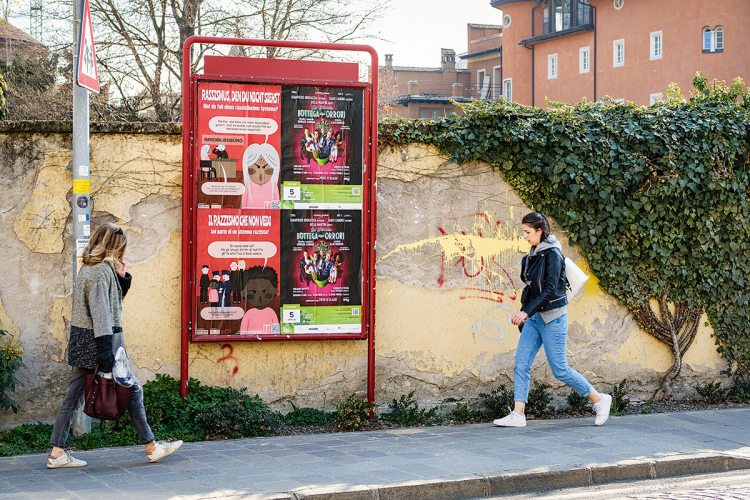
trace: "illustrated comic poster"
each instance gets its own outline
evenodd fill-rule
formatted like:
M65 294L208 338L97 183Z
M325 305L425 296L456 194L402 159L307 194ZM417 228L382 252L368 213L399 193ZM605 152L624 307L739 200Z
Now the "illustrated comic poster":
M361 327L361 269L362 265L361 210L281 210L281 243L283 250L281 258L281 285L282 333L333 333L343 331L360 333Z
M196 148L199 155L197 173L197 208L278 209L280 205L279 187L281 130L281 87L259 85L206 82L198 85L198 112Z
M282 199L284 208L313 209L362 209L363 147L363 90L341 88L284 86L282 93L282 163L281 167Z
M198 276L195 293L198 311L196 335L253 335L276 334L280 332L279 313L280 309L279 286L280 262L280 210L208 209L198 211L197 258Z
M279 333L280 220L280 198L279 193L281 122L281 87L207 82L198 85L197 150L200 155L196 175L197 190L196 239L196 335L271 335Z

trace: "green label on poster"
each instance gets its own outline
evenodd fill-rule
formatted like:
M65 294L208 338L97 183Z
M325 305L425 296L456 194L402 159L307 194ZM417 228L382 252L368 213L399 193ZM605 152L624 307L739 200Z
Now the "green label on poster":
M282 183L282 209L327 209L362 210L362 185L304 184L292 181L287 181Z
M361 333L361 305L335 306L315 306L283 305L281 308L282 318L281 334L288 334L346 333Z

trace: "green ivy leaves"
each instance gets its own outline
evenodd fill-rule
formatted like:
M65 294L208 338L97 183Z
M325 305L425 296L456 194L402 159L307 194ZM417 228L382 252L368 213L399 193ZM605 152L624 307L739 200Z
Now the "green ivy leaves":
M457 162L484 161L496 168L529 206L552 216L570 235L571 243L578 244L604 289L634 311L669 288L669 300L705 310L713 326L720 351L741 377L750 377L750 293L745 289L750 280L750 98L739 78L730 86L709 83L698 74L694 80L695 94L686 102L676 87L670 88L668 100L649 107L615 103L606 98L594 103L556 104L550 109L531 108L507 102L473 102L462 106L465 114L432 121L389 120L380 124L380 145L392 145L414 142L433 144Z

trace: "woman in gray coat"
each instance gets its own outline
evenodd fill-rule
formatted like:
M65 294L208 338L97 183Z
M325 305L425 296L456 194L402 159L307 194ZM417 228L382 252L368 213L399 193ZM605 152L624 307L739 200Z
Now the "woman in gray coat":
M117 348L124 345L122 313L122 301L130 287L132 276L126 272L123 258L127 243L127 239L121 228L115 224L104 223L94 231L83 254L83 262L74 290L70 337L68 347L68 362L72 367L71 381L54 426L50 442L52 449L47 461L47 468L84 467L86 462L72 457L64 448L74 413L83 400L85 376L94 372L111 373ZM145 445L147 457L152 463L172 454L181 446L182 441L166 442L155 442L153 434L147 422L143 402L143 392L140 388L131 390L128 406L128 412L141 441Z

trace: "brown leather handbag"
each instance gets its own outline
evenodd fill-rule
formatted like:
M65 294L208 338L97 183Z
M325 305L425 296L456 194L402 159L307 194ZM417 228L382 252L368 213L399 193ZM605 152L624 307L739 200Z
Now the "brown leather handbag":
M84 413L94 418L101 420L116 420L123 416L127 409L131 388L119 385L113 379L109 379L99 376L98 368L91 374L85 376L85 398Z

